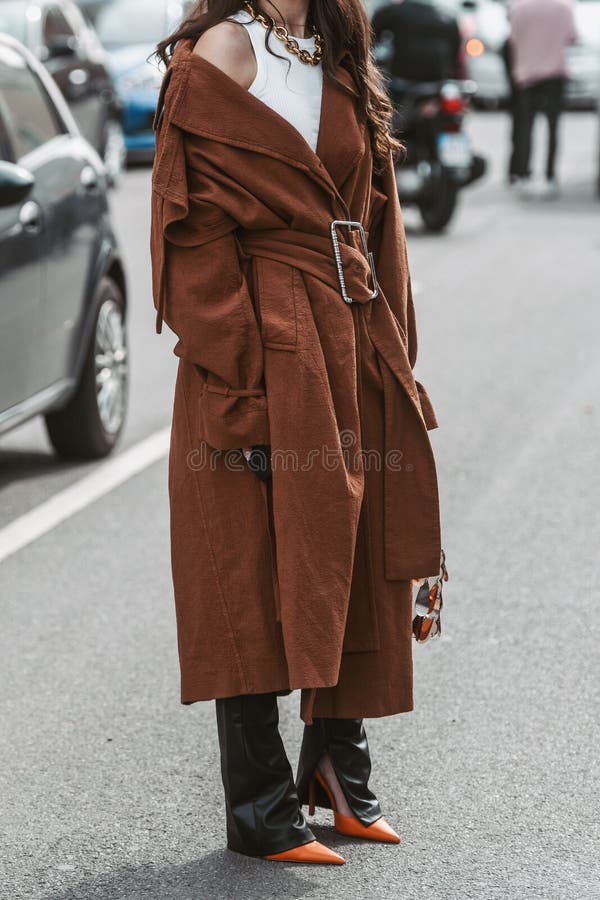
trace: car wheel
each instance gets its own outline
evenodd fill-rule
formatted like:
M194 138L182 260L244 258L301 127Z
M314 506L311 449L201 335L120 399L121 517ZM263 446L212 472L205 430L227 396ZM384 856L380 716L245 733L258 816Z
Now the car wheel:
M102 146L103 146L102 155L106 170L108 182L111 187L116 186L120 179L126 163L126 150L123 130L120 122L113 120L109 120L106 122Z
M128 386L128 359L123 297L117 284L111 278L104 278L100 284L94 326L78 386L67 406L45 416L46 427L51 443L59 455L68 458L97 459L108 455L116 444L124 424L127 406Z

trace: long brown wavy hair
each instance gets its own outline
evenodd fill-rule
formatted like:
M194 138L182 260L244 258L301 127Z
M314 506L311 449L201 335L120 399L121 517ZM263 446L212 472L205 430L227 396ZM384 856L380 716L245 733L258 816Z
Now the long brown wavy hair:
M394 158L403 147L391 132L392 106L384 87L384 81L371 55L371 31L368 16L361 0L310 0L308 20L321 35L323 43L322 63L324 76L328 77L343 90L348 90L336 77L336 61L346 48L351 54L358 109L368 126L371 137L375 171L381 171L388 159L391 150ZM242 7L242 0L201 0L190 12L175 31L157 44L156 56L167 66L177 43L185 38L197 38L206 30L237 12Z

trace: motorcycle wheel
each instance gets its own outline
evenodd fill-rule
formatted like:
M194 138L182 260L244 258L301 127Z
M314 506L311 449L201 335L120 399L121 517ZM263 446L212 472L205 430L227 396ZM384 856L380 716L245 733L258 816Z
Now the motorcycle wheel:
M458 187L446 176L441 178L433 195L425 201L419 202L418 206L424 225L429 232L441 232L446 228L455 212L458 199Z

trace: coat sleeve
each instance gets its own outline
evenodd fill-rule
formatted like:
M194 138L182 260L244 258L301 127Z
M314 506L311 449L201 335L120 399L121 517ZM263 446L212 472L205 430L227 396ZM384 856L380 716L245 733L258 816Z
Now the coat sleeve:
M413 299L404 228L397 192L393 162L391 155L383 172L374 178L369 223L369 244L374 256L378 280L382 291L395 318L405 343L411 368L416 365L418 345L415 309ZM424 420L428 430L438 427L436 414L426 389L420 382L415 380Z
M166 71L159 95L153 125L156 136L156 152L153 166L150 246L152 263L152 291L157 314L156 329L160 334L163 318L178 338L174 353L197 368L202 386L199 396L200 438L216 449L225 450L269 443L267 400L264 386L262 341L236 236L237 222L223 204L224 193L207 173L201 152L196 165L190 163L187 144L195 139L174 123L174 113L186 101L187 68L176 69L171 63Z
M226 450L269 443L268 413L263 374L263 348L260 332L236 234L237 223L212 199L207 200L197 180L193 192L178 193L176 184L166 191L154 189L152 197L151 242L153 289L159 332L164 319L178 339L173 353L197 367L202 379L199 416L203 433L199 436L215 449Z

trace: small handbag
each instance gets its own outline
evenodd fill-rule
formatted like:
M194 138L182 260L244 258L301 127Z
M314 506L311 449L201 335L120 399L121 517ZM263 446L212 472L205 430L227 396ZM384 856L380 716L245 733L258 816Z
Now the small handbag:
M412 625L413 635L417 642L422 643L441 634L441 611L443 604L443 583L448 580L448 574L445 563L445 554L442 548L440 559L440 567L437 575L423 578L412 579L413 595L413 621Z

